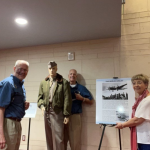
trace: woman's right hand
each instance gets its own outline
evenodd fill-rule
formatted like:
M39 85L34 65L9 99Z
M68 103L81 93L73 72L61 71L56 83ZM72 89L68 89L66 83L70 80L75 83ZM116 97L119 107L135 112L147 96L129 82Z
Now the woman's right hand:
M115 128L122 129L123 129L123 127L122 123L117 123L117 126L116 124Z

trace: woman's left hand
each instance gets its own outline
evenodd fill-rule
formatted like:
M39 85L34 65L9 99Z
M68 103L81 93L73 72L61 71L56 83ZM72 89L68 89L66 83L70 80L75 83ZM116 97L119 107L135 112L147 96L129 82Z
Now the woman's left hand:
M122 129L123 129L122 123L117 123L117 126L116 124L115 128Z

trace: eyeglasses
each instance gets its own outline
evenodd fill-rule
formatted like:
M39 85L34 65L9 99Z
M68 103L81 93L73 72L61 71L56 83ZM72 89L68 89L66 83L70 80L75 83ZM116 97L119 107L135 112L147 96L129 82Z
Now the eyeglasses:
M18 71L22 72L25 71L23 72L28 72L28 69L18 68L17 69Z

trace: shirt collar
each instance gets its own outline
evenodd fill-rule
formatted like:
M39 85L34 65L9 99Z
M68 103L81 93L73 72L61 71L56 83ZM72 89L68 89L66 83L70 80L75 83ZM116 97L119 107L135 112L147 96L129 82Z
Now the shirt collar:
M76 84L72 86L70 85L71 88L74 88L78 86L78 82L76 80Z
M24 80L20 81L17 77L12 74L9 76L13 77L14 83L17 84L18 83L22 85L24 84Z

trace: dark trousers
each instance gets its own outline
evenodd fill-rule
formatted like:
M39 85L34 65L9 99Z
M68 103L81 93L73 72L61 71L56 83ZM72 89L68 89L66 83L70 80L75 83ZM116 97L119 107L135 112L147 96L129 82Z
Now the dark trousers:
M150 150L150 144L144 144L138 143L138 150Z

